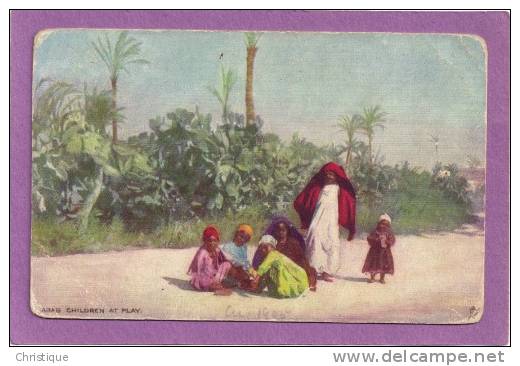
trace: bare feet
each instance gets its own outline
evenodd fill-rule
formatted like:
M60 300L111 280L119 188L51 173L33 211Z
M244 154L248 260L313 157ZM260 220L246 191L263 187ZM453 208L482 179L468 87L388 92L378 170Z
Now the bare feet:
M366 281L369 283L373 283L374 281L374 279L372 278L370 278Z
M215 294L216 295L226 296L232 293L232 291L231 289L226 287L221 283L213 283L210 288Z
M378 281L382 284L385 284L385 280L383 278Z
M254 278L249 282L249 286L244 290L251 292L255 292L258 293L262 291L262 290L259 285L260 277L258 276Z
M329 274L325 272L324 272L319 276L319 280L320 279L327 282L334 282L334 277Z

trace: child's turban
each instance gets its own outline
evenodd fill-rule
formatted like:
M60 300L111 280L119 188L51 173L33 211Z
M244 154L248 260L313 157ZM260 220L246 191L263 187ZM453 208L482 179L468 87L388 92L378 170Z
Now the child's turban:
M240 224L237 230L245 233L251 238L253 234L253 230L251 226L247 224Z
M206 227L203 232L203 240L207 240L211 237L213 237L217 239L215 240L220 240L220 235L218 230L215 226L211 225L210 225Z
M263 236L262 236L259 242L259 244L270 244L274 246L278 245L277 244L277 241L273 236L269 235L265 235Z
M380 216L378 222L385 220L386 221L389 223L391 223L391 221L392 221L390 216L386 213L384 213L384 214Z

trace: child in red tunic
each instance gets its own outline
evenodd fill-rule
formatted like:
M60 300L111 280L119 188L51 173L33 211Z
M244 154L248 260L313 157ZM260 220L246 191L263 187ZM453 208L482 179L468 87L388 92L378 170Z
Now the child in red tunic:
M383 284L385 283L385 274L394 274L394 268L393 257L391 252L391 248L395 243L395 238L391 226L391 219L389 215L383 213L380 217L376 227L367 238L368 243L370 246L362 271L364 273L369 273L370 275L369 283L373 283L375 279L376 274L380 274L379 282Z

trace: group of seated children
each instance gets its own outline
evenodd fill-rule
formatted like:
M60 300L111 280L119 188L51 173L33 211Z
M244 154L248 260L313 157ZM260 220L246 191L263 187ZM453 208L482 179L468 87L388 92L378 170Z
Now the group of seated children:
M198 291L211 291L218 295L230 295L233 287L252 292L262 292L265 288L270 296L280 298L290 298L299 296L308 289L316 292L317 272L311 265L305 255L305 240L293 224L286 217L275 217L261 238L250 264L247 253L247 244L253 236L253 230L250 225L242 224L237 227L232 241L220 245L220 232L215 226L208 226L203 232L202 239L203 243L192 260L188 273L191 277L190 283ZM380 273L380 282L384 283L384 273L393 273L393 262L390 247L396 242L390 227L391 218L386 214L381 216L377 227L367 238L370 248L362 272L371 274L368 282L374 282L376 273Z

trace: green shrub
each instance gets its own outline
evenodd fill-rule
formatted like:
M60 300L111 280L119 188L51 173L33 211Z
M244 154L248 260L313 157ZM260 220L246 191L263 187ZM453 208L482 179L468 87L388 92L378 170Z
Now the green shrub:
M453 230L469 220L469 206L452 198L440 187L432 183L433 176L429 172L410 169L408 163L395 167L395 186L385 192L372 208L368 207L367 201L362 196L359 201L357 218L359 230L367 232L373 229L380 214L387 212L392 218L394 231L399 234L418 233L430 231L446 231Z
M295 134L288 143L275 134L262 132L262 122L259 118L256 124L246 125L242 115L232 112L219 124L213 124L211 115L180 108L149 121L150 131L113 144L103 128L90 121L95 115L84 105L73 113L67 109L59 110L62 102L79 96L69 85L58 83L46 90L37 102L33 119L33 234L32 251L34 255L54 255L122 249L128 247L182 248L199 244L203 227L212 222L222 230L223 241L229 241L237 224L244 222L251 224L256 232L252 242L256 242L272 215L285 214L298 225L300 221L291 206L294 198L324 163L331 161L342 163L344 148L333 145L318 146ZM411 167L407 162L394 166L385 165L380 154L372 154L372 144L359 141L349 146L350 162L347 170L357 191L358 205L357 214L358 232L372 230L380 213L387 212L392 216L396 233L417 233L434 230L450 230L467 221L471 208L471 197L466 180L459 173L456 165L437 165L431 173ZM85 93L91 108L106 108L106 95L95 91Z
M122 250L128 248L148 247L159 248L186 248L200 245L202 233L205 227L210 224L216 225L221 233L221 242L230 241L238 224L247 223L253 227L254 233L250 243L257 243L265 228L269 222L269 218L260 207L251 207L237 213L219 216L207 217L203 220L197 218L189 220L175 222L163 225L147 232L133 232L126 230L125 224L118 220L113 220L111 224L101 223L97 220L91 220L85 232L78 231L78 225L71 221L59 223L54 220L35 218L32 225L32 255L39 256L51 256L82 253L93 253L114 250Z

